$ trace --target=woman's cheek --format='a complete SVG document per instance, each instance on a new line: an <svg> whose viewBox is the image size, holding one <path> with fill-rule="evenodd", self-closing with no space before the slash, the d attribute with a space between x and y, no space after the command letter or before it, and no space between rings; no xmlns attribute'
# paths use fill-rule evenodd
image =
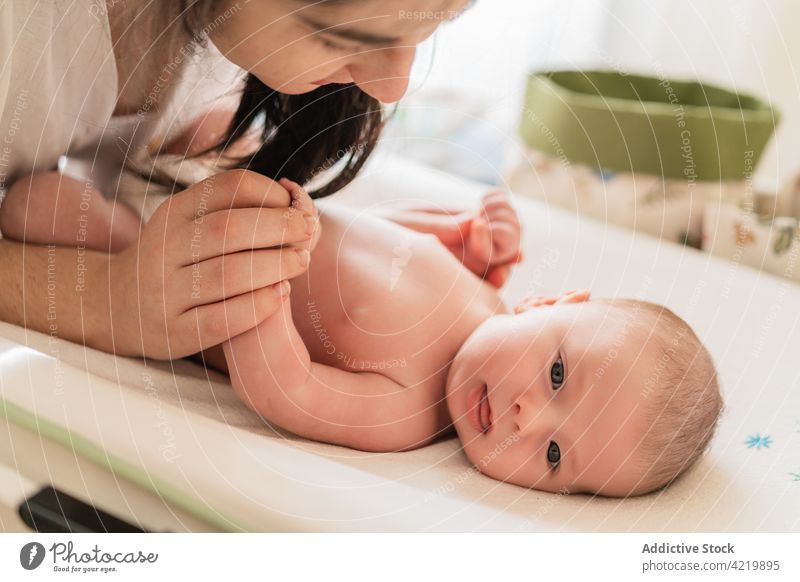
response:
<svg viewBox="0 0 800 582"><path fill-rule="evenodd" d="M331 59L322 51L310 47L307 51L297 51L293 50L285 55L279 54L279 62L272 62L266 67L273 71L281 71L283 77L282 81L288 86L309 85L313 82L328 77L334 67L331 63Z"/></svg>

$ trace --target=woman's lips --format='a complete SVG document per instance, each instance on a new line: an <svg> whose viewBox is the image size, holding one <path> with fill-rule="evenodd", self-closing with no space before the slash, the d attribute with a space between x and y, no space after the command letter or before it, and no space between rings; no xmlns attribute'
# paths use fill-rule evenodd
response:
<svg viewBox="0 0 800 582"><path fill-rule="evenodd" d="M476 388L470 395L468 401L468 419L473 428L478 432L485 433L489 431L492 425L491 407L488 398L488 388L485 384Z"/></svg>

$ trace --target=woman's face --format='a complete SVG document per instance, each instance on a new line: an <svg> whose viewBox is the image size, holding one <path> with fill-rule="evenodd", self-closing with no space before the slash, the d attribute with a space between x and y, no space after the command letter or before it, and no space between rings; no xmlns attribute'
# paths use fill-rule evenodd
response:
<svg viewBox="0 0 800 582"><path fill-rule="evenodd" d="M454 19L472 0L279 0L225 0L223 9L205 29L214 44L228 59L257 77L270 88L286 94L300 94L309 92L326 83L355 83L366 93L385 103L396 102L405 92L417 45L430 36L441 23Z"/></svg>

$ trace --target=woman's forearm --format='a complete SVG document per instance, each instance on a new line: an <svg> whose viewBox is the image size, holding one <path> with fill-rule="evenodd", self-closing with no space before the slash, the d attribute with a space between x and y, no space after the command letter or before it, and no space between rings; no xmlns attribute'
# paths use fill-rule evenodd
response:
<svg viewBox="0 0 800 582"><path fill-rule="evenodd" d="M0 240L0 275L6 291L0 291L0 319L118 355L170 359L189 356L256 327L281 306L280 281L300 276L309 266L295 247L309 243L310 234L304 212L287 212L292 200L288 191L268 178L245 169L220 172L172 196L169 204L161 205L141 229L137 242L112 255L79 247L55 246ZM266 191L270 192L269 205L265 200Z"/></svg>
<svg viewBox="0 0 800 582"><path fill-rule="evenodd" d="M107 351L112 351L111 323L108 278L109 255L87 249L49 245L24 244L2 238L0 242L0 277L3 287L0 297L0 320Z"/></svg>

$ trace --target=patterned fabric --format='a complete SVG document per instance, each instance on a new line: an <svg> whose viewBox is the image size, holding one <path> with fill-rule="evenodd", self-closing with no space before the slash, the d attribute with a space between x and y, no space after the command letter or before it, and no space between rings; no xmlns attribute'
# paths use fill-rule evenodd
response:
<svg viewBox="0 0 800 582"><path fill-rule="evenodd" d="M768 273L796 281L800 281L800 232L797 219L789 216L782 216L771 220L761 219L752 211L732 204L725 204L716 206L708 206L705 211L702 248L711 254L753 267Z"/></svg>
<svg viewBox="0 0 800 582"><path fill-rule="evenodd" d="M509 187L517 193L541 199L557 206L585 214L612 224L644 232L657 237L699 248L701 243L704 211L727 203L736 203L746 195L746 181L699 181L667 179L652 175L638 173L601 171L585 165L570 162L564 158L559 159L531 149L524 149L507 173Z"/></svg>

